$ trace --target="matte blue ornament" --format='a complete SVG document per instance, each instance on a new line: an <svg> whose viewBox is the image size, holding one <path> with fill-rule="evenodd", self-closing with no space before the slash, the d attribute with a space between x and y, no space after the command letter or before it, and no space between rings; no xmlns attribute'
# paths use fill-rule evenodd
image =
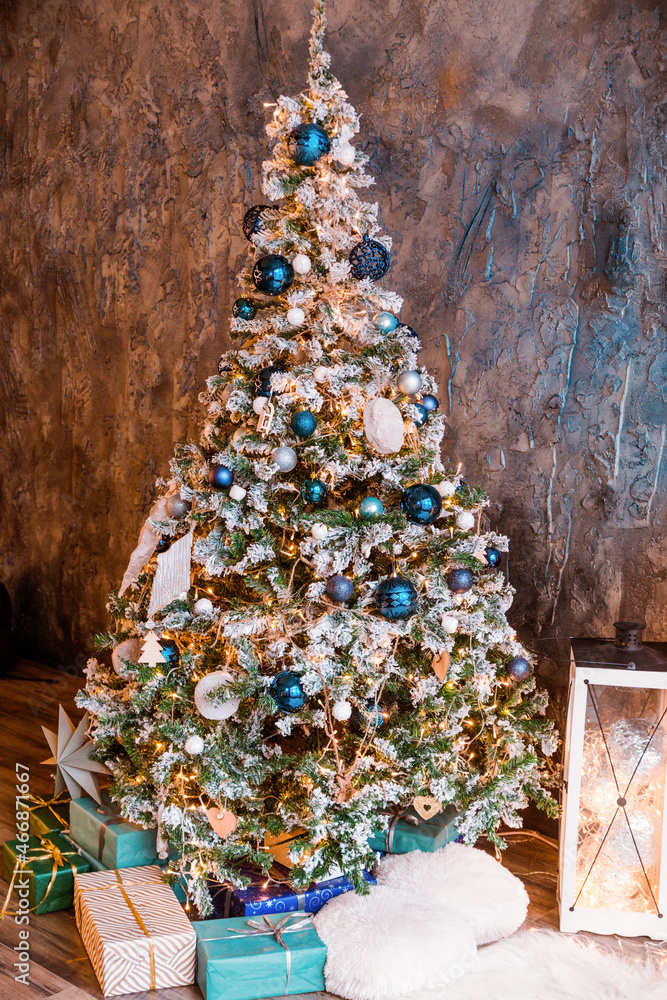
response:
<svg viewBox="0 0 667 1000"><path fill-rule="evenodd" d="M260 396L268 398L272 395L271 380L272 375L282 372L282 368L274 366L269 366L260 370L257 375L255 381L255 392L256 396Z"/></svg>
<svg viewBox="0 0 667 1000"><path fill-rule="evenodd" d="M395 316L388 312L380 312L376 317L374 322L377 328L382 331L387 333L392 332L396 329L398 322Z"/></svg>
<svg viewBox="0 0 667 1000"><path fill-rule="evenodd" d="M384 509L383 505L379 499L369 495L361 500L359 507L361 517L368 518L378 516L384 513Z"/></svg>
<svg viewBox="0 0 667 1000"><path fill-rule="evenodd" d="M407 619L417 610L418 602L416 591L411 582L404 578L396 576L382 581L376 589L374 597L375 603L382 616L390 620L399 619Z"/></svg>
<svg viewBox="0 0 667 1000"><path fill-rule="evenodd" d="M288 141L288 152L294 163L303 166L311 166L330 150L330 139L326 131L316 123L302 123L291 132Z"/></svg>
<svg viewBox="0 0 667 1000"><path fill-rule="evenodd" d="M297 712L306 704L308 699L303 689L299 675L292 671L283 671L274 678L269 687L269 693L281 710L287 713Z"/></svg>
<svg viewBox="0 0 667 1000"><path fill-rule="evenodd" d="M295 435L301 438L307 438L314 432L317 426L317 418L310 410L302 410L293 414L290 423L291 428Z"/></svg>
<svg viewBox="0 0 667 1000"><path fill-rule="evenodd" d="M514 682L521 682L527 679L532 670L531 664L523 656L514 656L509 661L507 665L507 674Z"/></svg>
<svg viewBox="0 0 667 1000"><path fill-rule="evenodd" d="M294 278L294 271L290 261L279 255L271 254L259 258L255 263L253 269L253 281L259 291L269 295L278 295L283 293L292 285Z"/></svg>
<svg viewBox="0 0 667 1000"><path fill-rule="evenodd" d="M174 640L160 638L159 642L162 654L166 662L158 665L158 670L170 669L179 665L180 659L180 652L177 644Z"/></svg>
<svg viewBox="0 0 667 1000"><path fill-rule="evenodd" d="M422 403L417 402L412 404L417 411L417 415L413 418L415 424L419 427L423 426L427 420L430 412L424 407Z"/></svg>
<svg viewBox="0 0 667 1000"><path fill-rule="evenodd" d="M485 551L485 556L489 567L493 569L497 568L500 564L501 560L501 552L494 547L487 547Z"/></svg>
<svg viewBox="0 0 667 1000"><path fill-rule="evenodd" d="M429 412L437 411L439 407L439 403L436 397L430 394L426 394L420 399L421 405Z"/></svg>
<svg viewBox="0 0 667 1000"><path fill-rule="evenodd" d="M327 490L325 485L320 479L306 479L301 486L301 495L305 502L311 504L318 504L323 502L327 496Z"/></svg>
<svg viewBox="0 0 667 1000"><path fill-rule="evenodd" d="M232 313L234 317L246 320L252 320L255 316L257 312L256 307L252 301L246 298L239 298L234 303L232 309Z"/></svg>
<svg viewBox="0 0 667 1000"><path fill-rule="evenodd" d="M404 491L401 501L401 508L407 519L412 523L426 526L434 523L442 511L442 497L436 488L427 484L415 484Z"/></svg>
<svg viewBox="0 0 667 1000"><path fill-rule="evenodd" d="M213 486L220 489L228 489L233 484L234 478L234 474L231 469L223 465L213 465L209 471L209 483Z"/></svg>
<svg viewBox="0 0 667 1000"><path fill-rule="evenodd" d="M166 536L162 536L158 542L155 550L157 554L165 552L169 549L171 545L171 541L170 537Z"/></svg>
<svg viewBox="0 0 667 1000"><path fill-rule="evenodd" d="M262 205L256 205L248 209L244 216L242 226L243 232L247 240L251 240L251 236L260 231L261 227L262 214L270 206Z"/></svg>
<svg viewBox="0 0 667 1000"><path fill-rule="evenodd" d="M364 730L369 726L371 730L379 728L385 723L385 711L383 707L380 703L376 703L375 699L371 698L366 702L364 706L358 709L362 729Z"/></svg>
<svg viewBox="0 0 667 1000"><path fill-rule="evenodd" d="M384 277L389 268L389 254L383 245L376 241L369 238L367 234L363 238L362 242L356 245L349 254L349 260L353 276L358 279L368 278L374 280Z"/></svg>
<svg viewBox="0 0 667 1000"><path fill-rule="evenodd" d="M347 601L352 597L354 590L354 586L353 582L343 575L334 575L327 581L326 590L326 594L336 603L343 603Z"/></svg>
<svg viewBox="0 0 667 1000"><path fill-rule="evenodd" d="M400 332L407 332L411 336L418 339L418 334L413 328L406 324L401 323L400 326Z"/></svg>
<svg viewBox="0 0 667 1000"><path fill-rule="evenodd" d="M459 568L450 571L446 576L446 582L449 589L456 594L462 594L467 592L472 588L474 581L474 577L471 571L466 568Z"/></svg>

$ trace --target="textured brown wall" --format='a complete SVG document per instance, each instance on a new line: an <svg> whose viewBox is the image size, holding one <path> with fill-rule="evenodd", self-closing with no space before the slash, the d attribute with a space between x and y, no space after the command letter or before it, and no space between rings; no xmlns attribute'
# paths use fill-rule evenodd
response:
<svg viewBox="0 0 667 1000"><path fill-rule="evenodd" d="M664 637L667 557L663 547L667 366L665 347L665 160L667 17L656 4L567 0L338 0L331 4L329 44L336 72L363 116L363 145L371 155L384 224L397 242L388 283L407 298L402 317L422 333L425 361L441 375L441 403L451 415L448 455L464 463L468 480L487 486L496 505L491 515L511 539L510 577L518 591L513 621L528 633L607 634L616 615L646 615L652 637ZM196 397L228 341L227 318L245 242L239 232L244 207L260 200L257 174L266 151L263 103L304 84L310 0L171 0L12 0L4 13L0 86L2 117L0 280L3 332L2 575L12 590L25 643L62 659L89 644L91 634L105 624L104 595L118 582L160 473L165 475L174 441L196 432L202 414Z"/></svg>

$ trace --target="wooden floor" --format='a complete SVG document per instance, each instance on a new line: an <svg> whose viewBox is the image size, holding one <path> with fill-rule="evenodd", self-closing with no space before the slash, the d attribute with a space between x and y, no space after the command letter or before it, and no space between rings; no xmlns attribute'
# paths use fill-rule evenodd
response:
<svg viewBox="0 0 667 1000"><path fill-rule="evenodd" d="M2 747L0 781L0 835L3 841L14 837L15 766L17 762L29 766L32 792L45 797L53 791L51 768L39 764L50 754L40 726L56 727L59 701L75 722L82 715L73 705L73 696L83 681L73 672L59 672L24 661L7 677L0 680L0 703L2 714ZM10 917L0 922L0 1000L38 1000L43 997L73 1000L103 997L76 928L73 910L32 917L30 928L30 986L14 982L16 953L12 950L18 941L18 928ZM534 928L557 930L556 883L556 852L553 847L537 839L521 835L512 839L511 847L503 855L503 863L524 881L531 899L527 925ZM201 1000L201 994L196 986L130 995L163 1000ZM637 942L617 942L616 947L625 951L652 949L653 945ZM1 882L3 901L7 886ZM606 945L614 939L604 938Z"/></svg>

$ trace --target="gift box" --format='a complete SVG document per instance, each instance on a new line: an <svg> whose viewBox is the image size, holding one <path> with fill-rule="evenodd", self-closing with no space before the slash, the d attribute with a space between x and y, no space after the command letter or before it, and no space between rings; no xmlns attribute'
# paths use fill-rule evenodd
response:
<svg viewBox="0 0 667 1000"><path fill-rule="evenodd" d="M158 865L103 872L92 872L76 876L74 898L77 927L105 997L194 983L196 948L196 935L170 887L163 880L163 874Z"/></svg>
<svg viewBox="0 0 667 1000"><path fill-rule="evenodd" d="M88 863L90 871L107 871L108 869L99 861L95 857L75 843L70 834L69 831L61 833L62 838L69 844L71 849L75 852Z"/></svg>
<svg viewBox="0 0 667 1000"><path fill-rule="evenodd" d="M388 853L401 854L416 850L432 852L460 838L454 824L461 814L453 807L447 807L435 816L426 820L422 819L416 812L412 806L403 812L388 816L388 830L376 830L367 841L372 849Z"/></svg>
<svg viewBox="0 0 667 1000"><path fill-rule="evenodd" d="M144 866L157 862L157 828L144 829L120 816L117 807L104 797L101 806L89 798L73 799L70 805L70 836L73 841L109 869L126 868Z"/></svg>
<svg viewBox="0 0 667 1000"><path fill-rule="evenodd" d="M344 876L313 883L305 891L299 892L284 882L271 881L251 870L241 872L252 879L246 888L240 888L208 878L208 886L216 917L224 919L232 917L253 916L265 914L281 914L300 911L316 913L331 899L354 888L349 879ZM273 866L272 875L281 877L280 866ZM371 884L375 884L375 880L368 872L363 876Z"/></svg>
<svg viewBox="0 0 667 1000"><path fill-rule="evenodd" d="M43 837L52 832L58 833L69 828L69 798L65 801L55 799L45 800L35 796L31 798L32 805L29 810L29 832L31 836Z"/></svg>
<svg viewBox="0 0 667 1000"><path fill-rule="evenodd" d="M301 915L272 918L266 916L248 921L245 917L223 920L210 920L193 923L197 937L197 981L205 1000L258 1000L269 997L323 991L326 948L311 923L312 917ZM275 931L280 931L283 946L277 939Z"/></svg>
<svg viewBox="0 0 667 1000"><path fill-rule="evenodd" d="M74 874L88 872L89 866L60 835L53 832L42 838L30 836L27 841L14 840L3 843L3 865L5 881L9 883L8 901L13 890L28 889L28 903L30 911L39 914L65 909L73 905L74 885ZM25 855L22 850L25 845Z"/></svg>
<svg viewBox="0 0 667 1000"><path fill-rule="evenodd" d="M69 834L64 832L61 835L81 857L88 862L90 871L109 871L107 867L74 842ZM179 875L171 885L171 887L178 901L184 904L187 900L187 882L184 875ZM158 860L157 864L164 870L169 863L169 859Z"/></svg>

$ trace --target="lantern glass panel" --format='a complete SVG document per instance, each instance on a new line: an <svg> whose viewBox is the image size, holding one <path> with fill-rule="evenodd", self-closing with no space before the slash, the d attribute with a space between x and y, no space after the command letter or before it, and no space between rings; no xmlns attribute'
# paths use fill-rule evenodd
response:
<svg viewBox="0 0 667 1000"><path fill-rule="evenodd" d="M657 914L660 877L660 856L663 832L667 754L667 693L663 690L608 686L588 683L578 830L575 891L575 907Z"/></svg>

